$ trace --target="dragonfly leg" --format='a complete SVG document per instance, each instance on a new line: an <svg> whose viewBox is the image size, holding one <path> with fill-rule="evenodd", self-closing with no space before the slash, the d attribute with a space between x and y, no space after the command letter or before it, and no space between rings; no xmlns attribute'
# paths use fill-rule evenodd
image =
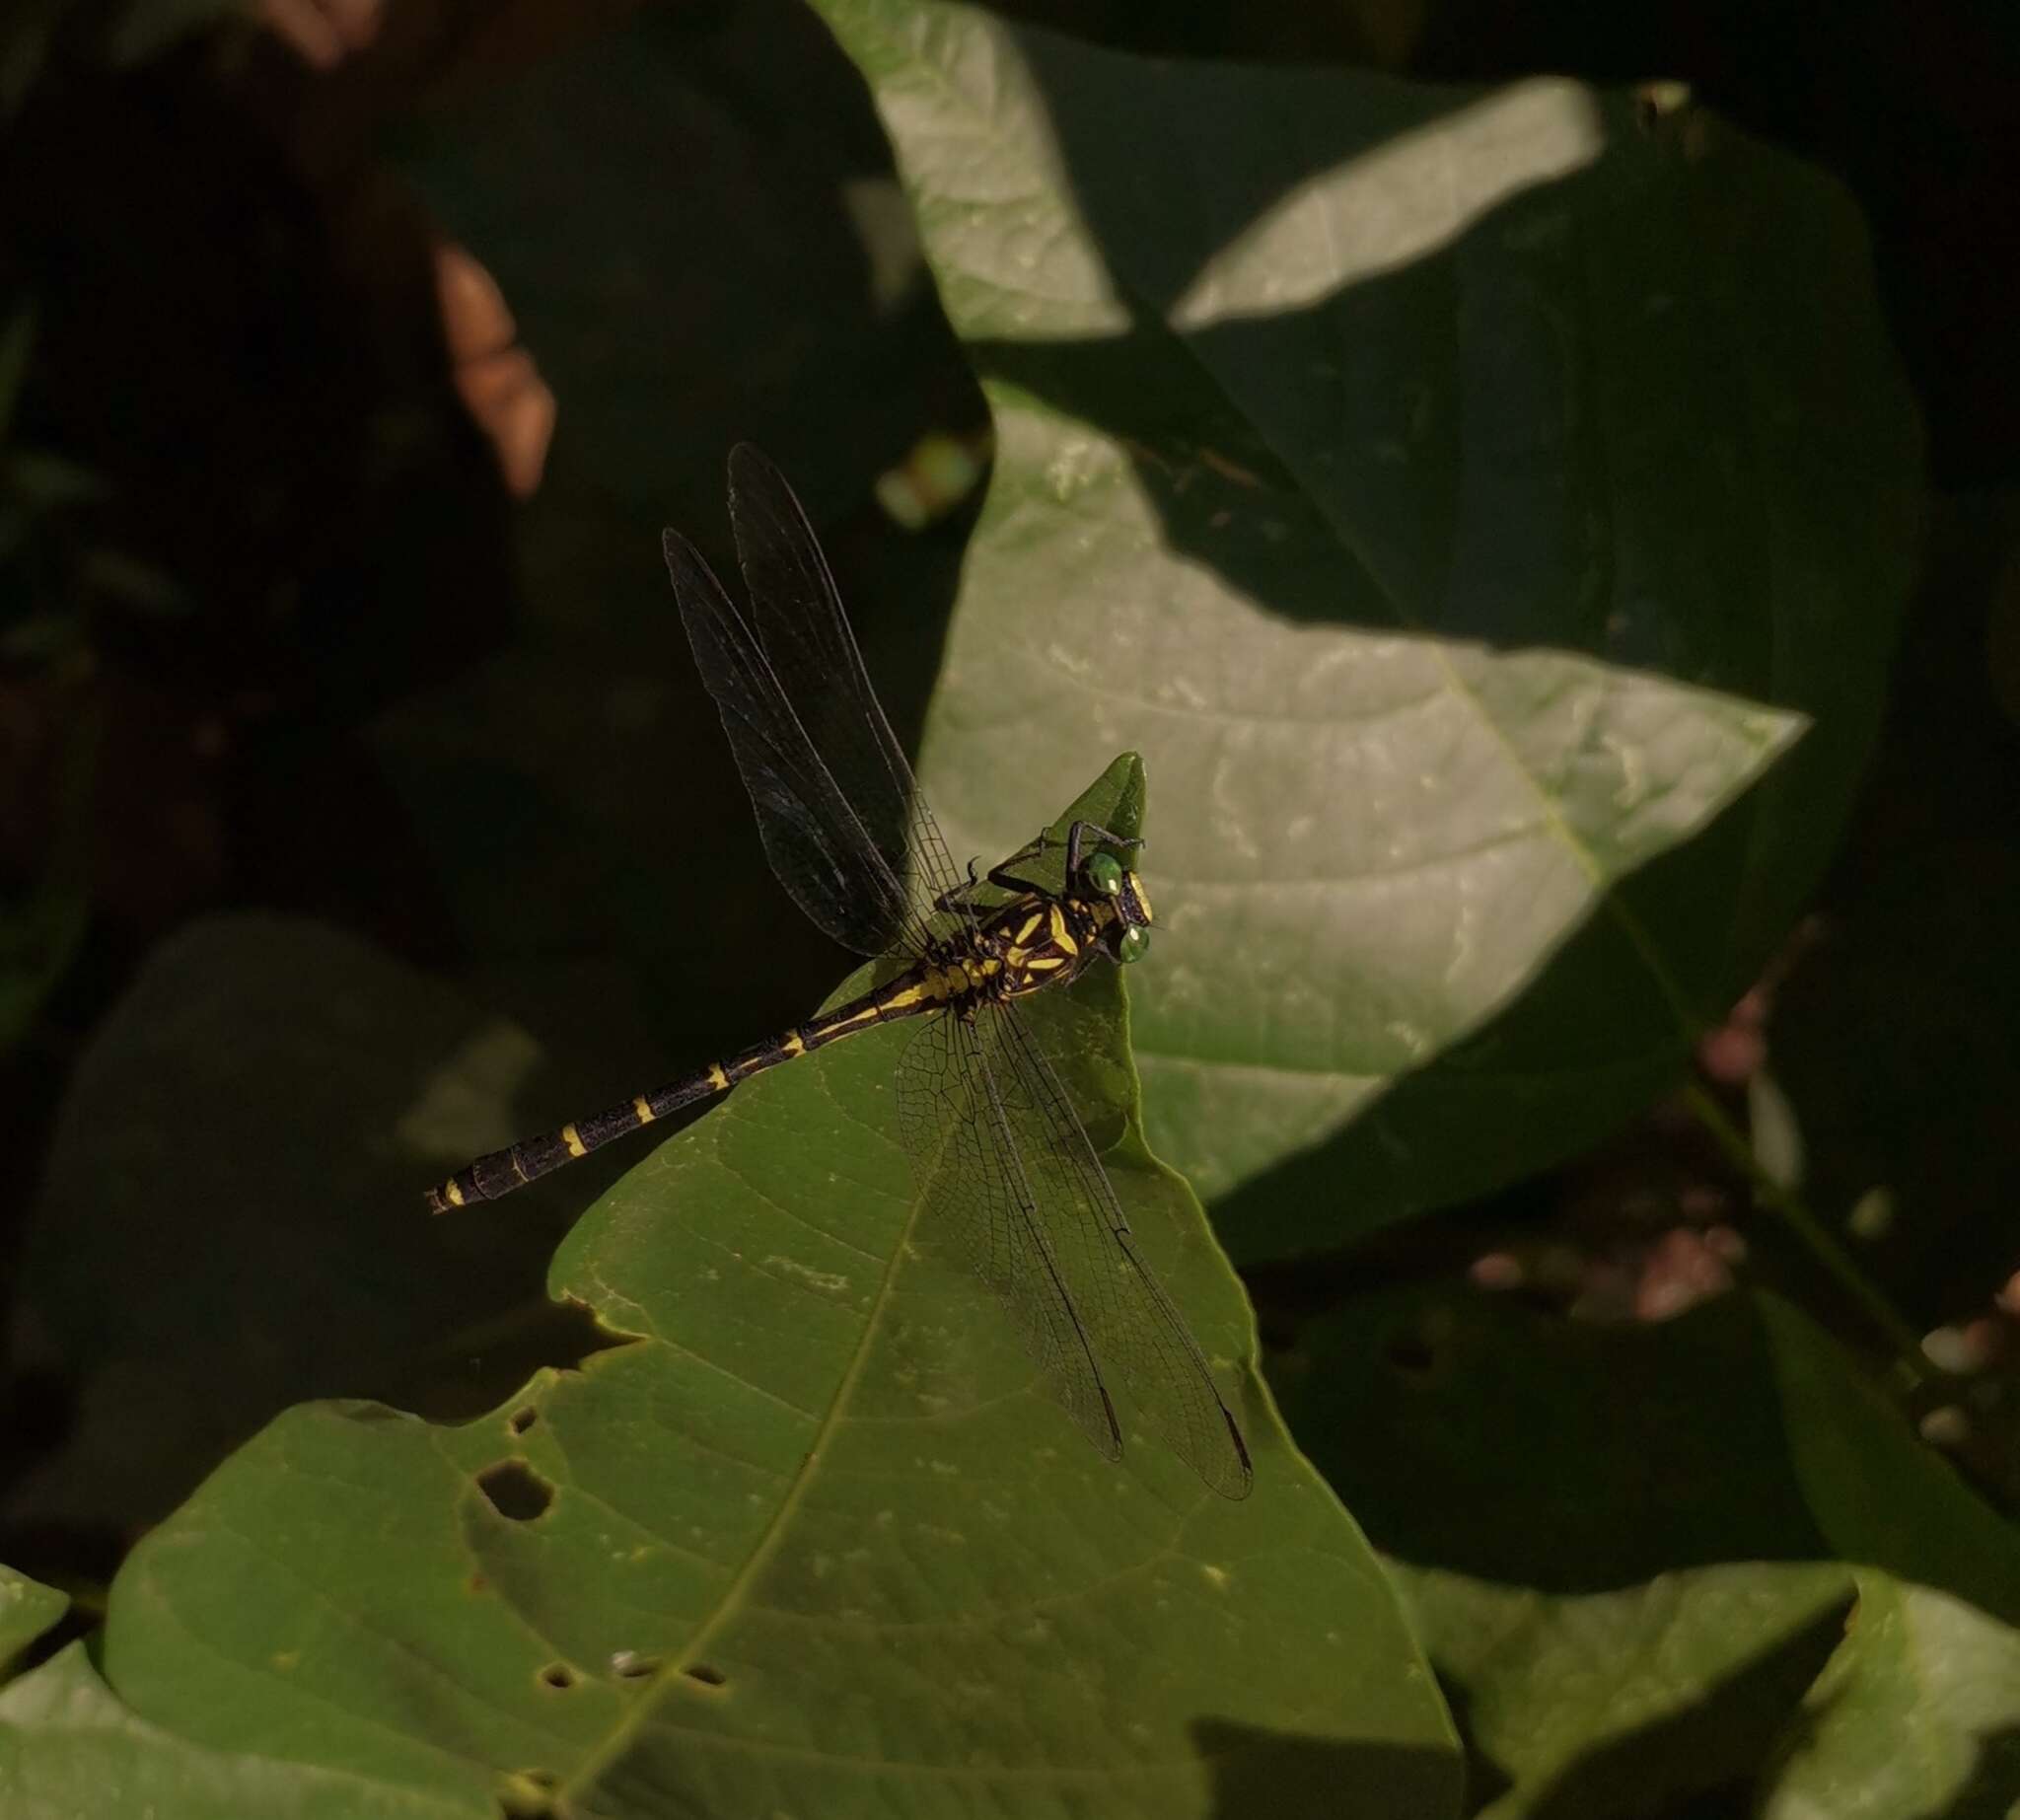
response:
<svg viewBox="0 0 2020 1820"><path fill-rule="evenodd" d="M1099 825L1086 821L1075 821L1068 830L1067 842L1067 878L1076 881L1079 875L1083 838L1090 835L1113 845L1124 848L1141 847L1144 843L1140 837L1123 837Z"/></svg>
<svg viewBox="0 0 2020 1820"><path fill-rule="evenodd" d="M1043 833L986 873L985 877L977 877L978 860L969 860L967 880L936 897L935 908L945 912L965 906L983 882L1010 893L1036 892L1049 896L1055 887L1047 881L1032 878L1013 869L1058 843L1052 841ZM1078 879L1083 843L1089 837L1117 847L1131 848L1144 844L1139 837L1124 837L1092 822L1077 821L1070 825L1066 840L1066 878L1069 888Z"/></svg>
<svg viewBox="0 0 2020 1820"><path fill-rule="evenodd" d="M983 882L977 875L978 858L971 858L967 864L967 880L939 894L934 901L934 908L943 912L952 911L965 906Z"/></svg>
<svg viewBox="0 0 2020 1820"><path fill-rule="evenodd" d="M1124 837L1092 822L1077 821L1070 825L1065 842L1066 854L1065 878L1070 891L1079 881L1083 842L1090 837L1120 848L1140 847L1144 843L1139 837ZM990 883L1007 890L1030 890L1048 893L1054 888L1044 881L1031 879L1011 869L1053 844L1043 832L1039 837L991 870L987 876Z"/></svg>
<svg viewBox="0 0 2020 1820"><path fill-rule="evenodd" d="M935 897L935 909L944 911L963 908L984 884L1013 893L1034 891L1046 892L1049 888L1041 882L1021 877L1009 869L1044 850L1045 838L1041 836L983 875L977 875L978 859L968 861L968 879Z"/></svg>

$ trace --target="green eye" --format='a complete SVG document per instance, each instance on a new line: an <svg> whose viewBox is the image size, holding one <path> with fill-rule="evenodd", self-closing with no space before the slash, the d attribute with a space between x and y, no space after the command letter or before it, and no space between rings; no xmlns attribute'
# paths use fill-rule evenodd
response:
<svg viewBox="0 0 2020 1820"><path fill-rule="evenodd" d="M1139 926L1130 926L1122 931L1118 942L1116 953L1118 962L1128 963L1140 960L1148 951L1150 943L1149 930Z"/></svg>
<svg viewBox="0 0 2020 1820"><path fill-rule="evenodd" d="M1107 896L1115 896L1120 891L1124 872L1118 861L1110 853L1096 853L1085 862L1082 869L1087 883L1096 891Z"/></svg>

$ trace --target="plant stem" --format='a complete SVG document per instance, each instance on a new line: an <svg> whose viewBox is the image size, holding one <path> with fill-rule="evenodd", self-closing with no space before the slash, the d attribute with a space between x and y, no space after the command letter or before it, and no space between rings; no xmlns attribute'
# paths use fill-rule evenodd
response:
<svg viewBox="0 0 2020 1820"><path fill-rule="evenodd" d="M1917 1336L1805 1203L1799 1193L1774 1181L1763 1170L1750 1145L1713 1096L1695 1081L1685 1088L1685 1100L1731 1162L1749 1178L1758 1203L1774 1211L1886 1340L1894 1353L1896 1369L1904 1375L1911 1390L1920 1390L1933 1376Z"/></svg>

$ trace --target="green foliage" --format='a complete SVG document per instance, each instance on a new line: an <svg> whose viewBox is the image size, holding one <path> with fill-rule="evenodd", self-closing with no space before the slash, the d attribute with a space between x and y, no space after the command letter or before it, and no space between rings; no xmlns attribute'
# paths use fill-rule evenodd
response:
<svg viewBox="0 0 2020 1820"><path fill-rule="evenodd" d="M2020 1553L2010 1525L1997 1517L1926 1447L1835 1342L1790 1304L1765 1290L1736 1291L1656 1327L1622 1330L1568 1322L1464 1287L1438 1285L1357 1295L1307 1329L1284 1374L1286 1415L1319 1466L1381 1547L1422 1564L1561 1592L1627 1586L1669 1568L1752 1559L1864 1562L1972 1600L2010 1623L2020 1623Z"/></svg>
<svg viewBox="0 0 2020 1820"><path fill-rule="evenodd" d="M1767 1291L1733 1293L1658 1328L1615 1331L1568 1323L1463 1290L1416 1290L1357 1296L1310 1331L1286 1377L1285 1415L1376 1542L1413 1565L1391 1563L1470 1746L1472 1793L1491 1816L1643 1814L1652 1802L1707 1797L1768 1814L2002 1815L2020 1775L2020 1548L2013 1533L1927 1449L1826 1334Z"/></svg>
<svg viewBox="0 0 2020 1820"><path fill-rule="evenodd" d="M881 109L920 241L838 246L835 221L890 224L829 108L774 109L798 201L747 234L740 55L712 69L660 14L433 114L401 144L406 170L504 287L565 426L520 538L527 625L503 651L371 730L468 962L469 1000L317 923L220 917L163 947L79 1065L22 1272L41 1328L89 1363L78 1443L14 1496L15 1520L101 1518L137 1532L97 1638L34 1662L63 1604L27 1580L0 1586L6 1643L32 1663L0 1689L0 1807L175 1815L1360 1815L2003 1813L2020 1779L2020 1545L1817 1319L1752 1286L1662 1328L1610 1333L1446 1284L1357 1287L1263 1362L1220 1242L1247 1261L1329 1249L1575 1152L1661 1091L1810 896L1869 749L1910 556L1917 450L1848 205L1821 177L1694 113L1681 128L1565 82L1461 93L1345 72L1140 60L916 0L827 0L820 10ZM987 395L998 451L925 719L923 777L958 857L1016 846L1120 747L1148 757L1153 958L1033 1007L1149 1255L1197 1333L1257 1456L1253 1497L1218 1500L1132 1417L1122 1465L1101 1461L1053 1404L951 1235L922 1223L893 1123L894 1029L761 1076L654 1148L590 1162L501 1208L426 1225L418 1184L572 1108L573 1073L509 1020L565 995L599 1031L605 1095L637 1054L693 1059L802 1011L791 906L757 909L728 882L756 842L650 558L651 526L715 520L719 446L737 434L831 449L806 488L818 521L922 414L853 314L930 315L922 269ZM927 594L854 597L874 670L936 655ZM499 1309L580 1204L545 1277L574 1329L532 1345ZM1059 815L1135 826L1147 768L1129 757ZM623 961L564 989L538 969L603 939ZM660 233L668 170L706 199L699 231ZM75 474L14 465L56 505Z"/></svg>
<svg viewBox="0 0 2020 1820"><path fill-rule="evenodd" d="M245 1752L212 1751L138 1718L108 1690L83 1643L72 1643L37 1673L0 1691L0 1786L7 1790L9 1811L27 1816L143 1812L159 1820L231 1820L268 1815L275 1820L412 1820L453 1810L413 1793Z"/></svg>
<svg viewBox="0 0 2020 1820"><path fill-rule="evenodd" d="M1483 1816L1573 1815L1589 1820L1647 1813L1656 1800L1707 1795L1773 1820L1853 1812L1883 1820L1916 1820L1938 1812L1958 1820L1996 1820L2020 1784L2020 1634L1948 1597L1869 1569L1750 1564L1672 1574L1622 1592L1555 1598L1432 1570L1404 1572L1413 1614L1438 1671L1468 1713Z"/></svg>
<svg viewBox="0 0 2020 1820"><path fill-rule="evenodd" d="M1238 1397L1260 1464L1256 1494L1230 1505L1134 1430L1119 1470L1099 1458L1053 1404L964 1263L958 1234L924 1229L894 1125L892 1073L904 1029L874 1032L755 1081L635 1168L569 1236L549 1284L630 1342L554 1370L474 1423L446 1429L363 1404L300 1407L236 1455L130 1556L111 1593L103 1656L108 1681L140 1718L218 1752L283 1755L309 1770L285 1812L338 1773L478 1812L494 1790L550 1788L556 1812L885 1811L967 1812L978 1798L1063 1812L1095 1787L1106 1814L1206 1812L1226 1778L1271 1782L1277 1755L1383 1768L1370 1812L1449 1811L1457 1773L1444 1714L1384 1576L1349 1519L1275 1428L1241 1301L1188 1189L1143 1149L1118 971L1052 1009L1043 1036L1099 1135L1135 1230ZM1067 812L1127 829L1141 810L1141 768L1124 759ZM1207 1713L1227 1732L1203 1757L1193 1727ZM36 1678L83 1672L63 1657Z"/></svg>
<svg viewBox="0 0 2020 1820"><path fill-rule="evenodd" d="M1554 82L1490 93L1419 89L1365 74L1135 60L958 8L832 0L822 9L873 84L950 318L985 378L999 451L928 731L925 781L954 829L991 826L1007 780L1043 800L1126 731L1182 814L1164 823L1152 860L1176 909L1137 1021L1154 1144L1218 1203L1239 1258L1294 1253L1490 1187L1592 1141L1679 1072L1698 1021L1731 1003L1815 881L1864 762L1912 546L1916 432L1868 291L1860 228L1841 194L1780 154L1707 126L1693 145L1641 127L1624 101ZM1762 789L1721 817L1808 720L1815 728Z"/></svg>
<svg viewBox="0 0 2020 1820"><path fill-rule="evenodd" d="M0 1662L10 1661L53 1625L62 1615L67 1602L61 1593L5 1568L0 1568Z"/></svg>

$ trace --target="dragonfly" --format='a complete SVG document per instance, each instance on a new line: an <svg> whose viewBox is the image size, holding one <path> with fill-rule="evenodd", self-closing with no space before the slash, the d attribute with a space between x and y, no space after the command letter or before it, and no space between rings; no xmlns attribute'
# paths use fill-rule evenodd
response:
<svg viewBox="0 0 2020 1820"><path fill-rule="evenodd" d="M684 627L747 786L771 870L814 924L845 948L880 960L882 983L775 1038L546 1133L478 1158L427 1194L435 1213L494 1200L682 1109L853 1035L903 1019L918 1021L897 1063L897 1122L926 1216L957 1230L976 1275L998 1297L1050 1393L1104 1457L1119 1459L1124 1437L1108 1382L1113 1372L1159 1434L1216 1493L1240 1499L1253 1486L1250 1452L1194 1336L1143 1254L1096 1149L1021 1005L1035 994L1063 989L1099 963L1131 964L1146 954L1154 911L1132 857L1141 840L1076 820L1060 843L1044 835L985 873L957 867L875 693L828 563L793 490L766 456L742 443L729 455L728 508L750 611L741 614L693 544L671 529L662 543ZM1063 845L1063 870L1038 871Z"/></svg>

